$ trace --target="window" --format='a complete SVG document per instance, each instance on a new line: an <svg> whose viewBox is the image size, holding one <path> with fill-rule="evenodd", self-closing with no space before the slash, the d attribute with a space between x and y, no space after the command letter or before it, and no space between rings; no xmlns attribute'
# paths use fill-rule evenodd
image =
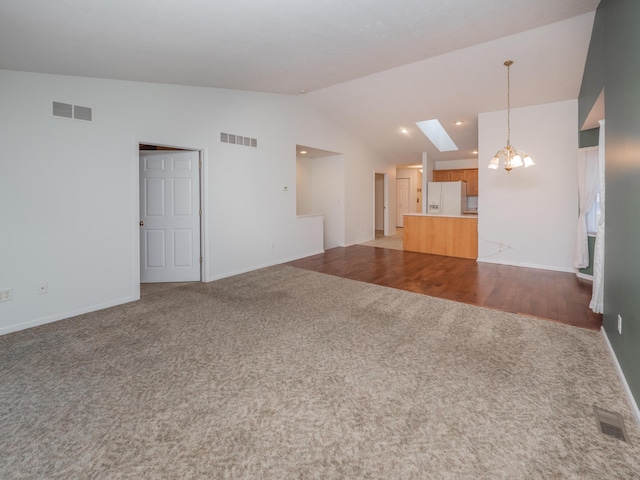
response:
<svg viewBox="0 0 640 480"><path fill-rule="evenodd" d="M600 194L601 193L597 192L593 203L590 209L587 213L586 217L587 229L588 234L595 235L597 231L597 228L601 213Z"/></svg>

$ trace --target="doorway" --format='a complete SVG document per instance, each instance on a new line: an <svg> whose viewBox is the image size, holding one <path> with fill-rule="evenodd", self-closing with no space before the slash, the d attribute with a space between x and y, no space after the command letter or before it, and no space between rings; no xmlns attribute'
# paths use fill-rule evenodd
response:
<svg viewBox="0 0 640 480"><path fill-rule="evenodd" d="M163 283L201 281L203 258L201 246L202 228L201 222L202 218L201 198L202 166L201 152L196 150L188 150L140 145L139 156L139 202L140 234L139 239L140 283Z"/></svg>
<svg viewBox="0 0 640 480"><path fill-rule="evenodd" d="M388 178L387 174L381 173L374 173L374 238L385 236L389 234L388 201L387 203L388 193Z"/></svg>

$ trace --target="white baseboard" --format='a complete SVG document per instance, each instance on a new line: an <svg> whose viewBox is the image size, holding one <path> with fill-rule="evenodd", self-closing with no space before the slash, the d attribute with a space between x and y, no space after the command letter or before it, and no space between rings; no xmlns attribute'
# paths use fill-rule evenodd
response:
<svg viewBox="0 0 640 480"><path fill-rule="evenodd" d="M622 382L637 423L640 427L640 410L637 404L627 382L623 372L621 368L614 350L603 327L600 328L601 332L607 346L611 355L618 374Z"/></svg>
<svg viewBox="0 0 640 480"><path fill-rule="evenodd" d="M135 296L126 297L107 302L78 309L50 316L27 321L0 328L0 336L34 327L39 326L73 317L84 314L93 312L131 302L139 300L139 294L137 299Z"/></svg>
<svg viewBox="0 0 640 480"><path fill-rule="evenodd" d="M576 276L579 278L593 282L593 276L591 275L585 274L578 272L576 272Z"/></svg>
<svg viewBox="0 0 640 480"><path fill-rule="evenodd" d="M325 252L325 249L311 251L306 253L288 257L245 268L223 273L211 276L205 280L205 283L231 277L237 275L272 266L281 264L315 255L320 254Z"/></svg>
<svg viewBox="0 0 640 480"><path fill-rule="evenodd" d="M491 259L486 257L478 257L476 260L477 262L519 267L553 271L568 273L574 273L575 269L571 268L554 266L525 263L514 261L504 261L495 259Z"/></svg>

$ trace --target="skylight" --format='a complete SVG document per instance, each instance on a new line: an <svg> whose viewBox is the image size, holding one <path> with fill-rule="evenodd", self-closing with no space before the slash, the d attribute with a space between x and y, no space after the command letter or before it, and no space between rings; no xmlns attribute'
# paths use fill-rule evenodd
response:
<svg viewBox="0 0 640 480"><path fill-rule="evenodd" d="M415 123L440 152L457 151L458 148L450 137L437 119L422 121Z"/></svg>

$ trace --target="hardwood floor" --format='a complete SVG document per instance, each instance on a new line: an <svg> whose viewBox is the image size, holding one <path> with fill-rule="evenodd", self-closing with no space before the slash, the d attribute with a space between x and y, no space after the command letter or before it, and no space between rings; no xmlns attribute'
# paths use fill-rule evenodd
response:
<svg viewBox="0 0 640 480"><path fill-rule="evenodd" d="M596 330L600 328L603 316L593 313L588 307L591 296L591 282L578 278L575 274L519 267L482 263L471 260L360 245L329 249L325 253L286 263L292 266L342 277L485 307L542 318L570 325Z"/></svg>

